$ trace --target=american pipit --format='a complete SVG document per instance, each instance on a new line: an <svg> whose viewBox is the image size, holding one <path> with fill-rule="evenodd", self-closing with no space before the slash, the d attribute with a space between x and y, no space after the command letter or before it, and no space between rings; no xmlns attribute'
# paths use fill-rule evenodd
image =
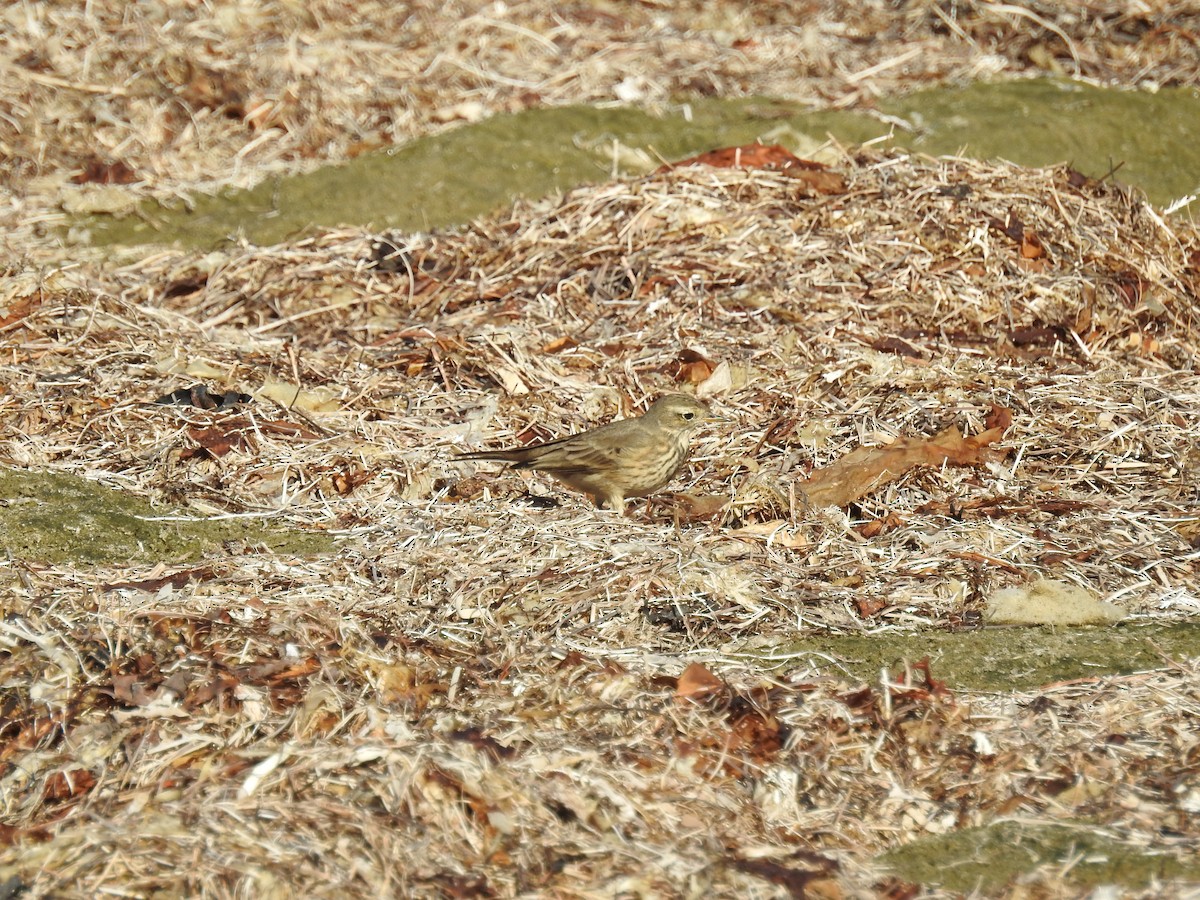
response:
<svg viewBox="0 0 1200 900"><path fill-rule="evenodd" d="M697 426L715 418L706 406L687 394L670 394L657 399L642 417L618 421L576 434L528 447L470 453L457 456L457 460L493 460L511 462L516 469L531 469L546 472L568 485L591 496L597 504L624 513L625 499L649 495L666 485L683 465L689 451L688 437Z"/></svg>

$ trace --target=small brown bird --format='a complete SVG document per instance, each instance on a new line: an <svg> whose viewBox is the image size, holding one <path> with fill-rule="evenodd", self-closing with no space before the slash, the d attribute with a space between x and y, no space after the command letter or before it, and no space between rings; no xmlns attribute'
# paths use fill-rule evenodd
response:
<svg viewBox="0 0 1200 900"><path fill-rule="evenodd" d="M571 487L589 494L597 504L624 513L625 499L646 496L665 486L681 468L689 451L688 437L698 425L716 418L705 405L687 394L668 394L656 400L643 416L610 423L596 428L529 447L461 454L457 460L493 460L509 462L517 469L531 469L546 472Z"/></svg>

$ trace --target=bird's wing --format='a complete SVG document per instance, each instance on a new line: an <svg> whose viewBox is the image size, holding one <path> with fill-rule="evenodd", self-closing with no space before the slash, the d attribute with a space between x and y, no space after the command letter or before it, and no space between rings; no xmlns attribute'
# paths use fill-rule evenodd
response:
<svg viewBox="0 0 1200 900"><path fill-rule="evenodd" d="M529 455L524 465L544 471L566 475L607 470L622 466L628 457L653 451L663 442L663 436L655 430L632 426L638 420L622 420L576 435L559 439L528 449Z"/></svg>
<svg viewBox="0 0 1200 900"><path fill-rule="evenodd" d="M569 476L573 474L583 474L612 468L627 451L625 446L598 444L594 441L573 441L566 439L530 448L531 453L518 467L533 468L553 474Z"/></svg>

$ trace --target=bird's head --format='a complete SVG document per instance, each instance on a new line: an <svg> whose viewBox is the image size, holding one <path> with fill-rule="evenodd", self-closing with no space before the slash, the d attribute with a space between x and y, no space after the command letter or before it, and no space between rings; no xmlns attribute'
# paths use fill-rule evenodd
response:
<svg viewBox="0 0 1200 900"><path fill-rule="evenodd" d="M649 408L645 417L656 425L672 430L688 431L705 422L718 419L705 404L686 394L668 394L655 401Z"/></svg>

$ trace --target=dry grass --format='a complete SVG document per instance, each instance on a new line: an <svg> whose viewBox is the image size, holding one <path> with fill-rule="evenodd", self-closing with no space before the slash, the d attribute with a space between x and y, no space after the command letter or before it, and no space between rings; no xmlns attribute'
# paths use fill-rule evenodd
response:
<svg viewBox="0 0 1200 900"><path fill-rule="evenodd" d="M108 884L141 896L160 888L221 896L288 890L434 896L456 878L464 892L767 894L781 889L746 860L769 860L859 890L882 878L869 860L913 834L991 822L998 814L1087 819L1160 850L1194 838L1196 671L1181 660L1156 673L1020 694L953 698L928 686L859 686L821 656L785 652L802 633L962 626L979 594L1044 573L1089 586L1139 617L1188 618L1197 608L1197 554L1185 537L1194 528L1200 383L1194 371L1198 239L1119 190L1048 170L863 155L844 160L845 192L813 197L785 173L698 168L581 190L446 234L391 237L406 246L394 272L372 266L378 236L341 232L286 246L197 255L164 252L117 270L86 266L51 277L9 332L5 455L11 464L79 472L154 497L235 513L258 512L341 536L337 555L305 561L234 549L189 587L104 590L113 581L166 577L162 571L72 570L13 562L5 664L10 746L4 798L25 874L41 891L90 894ZM517 475L479 474L448 460L454 448L588 425L699 373L715 374L698 388L736 424L703 439L682 485L737 500L735 513L691 522L661 498L630 521L599 513L535 476L533 490L562 499L555 509L524 506ZM973 433L993 403L1015 411L1005 456L984 468L920 470L866 499L853 515L805 508L796 478L852 449L961 422ZM252 446L204 460L187 425L221 428L236 413L144 406L191 378L167 366L224 373L222 386L257 394L265 382L292 381L336 411L302 413L259 400ZM700 661L730 682L698 706L676 692L683 665ZM783 517L789 541L747 537L734 528ZM1062 803L1063 779L1105 786ZM885 523L868 540L854 526L862 520ZM308 439L266 423L291 419ZM75 371L67 388L44 373Z"/></svg>
<svg viewBox="0 0 1200 900"><path fill-rule="evenodd" d="M838 3L593 3L375 2L251 0L219 9L182 0L139 7L113 2L43 2L11 4L1 13L7 61L0 72L0 239L15 257L41 260L54 254L63 207L81 202L73 175L129 181L122 194L169 199L230 185L246 187L280 171L293 171L390 145L492 113L568 103L635 102L654 106L681 95L769 95L834 107L873 108L875 99L946 81L1059 73L1108 85L1195 85L1200 83L1200 12L1192 2L990 3Z"/></svg>
<svg viewBox="0 0 1200 900"><path fill-rule="evenodd" d="M689 168L522 205L454 232L384 236L344 230L281 246L192 254L161 250L120 267L92 261L35 271L13 264L0 284L0 462L79 474L204 515L253 513L338 537L335 555L299 559L232 544L203 565L71 567L8 559L0 631L0 869L38 897L533 896L911 896L875 858L918 837L1001 821L1084 822L1131 848L1182 858L1200 838L1196 660L1164 659L1160 670L1015 692L971 694L901 666L864 685L826 655L789 649L801 635L976 628L980 596L1042 574L1089 587L1142 621L1192 621L1198 609L1200 235L1116 188L1050 169L845 152L837 167L845 190L818 195L784 172ZM1188 23L1183 5L1089 7L1077 21L1041 8L962 3L958 20L927 3L891 18L869 3L841 30L826 6L803 28L771 23L787 6L721 7L731 38L682 32L678 14L645 3L614 17L584 4L554 15L542 4L396 12L361 4L355 27L332 6L311 7L303 26L323 38L286 41L285 7L263 4L257 26L217 41L220 17L151 27L96 6L92 24L63 4L21 7L62 22L40 49L52 66L3 69L0 86L25 85L0 139L24 162L7 187L29 215L6 239L31 260L54 193L30 176L37 164L60 181L88 146L125 159L158 190L183 190L230 173L206 167L237 154L250 180L270 168L432 129L446 97L483 97L488 108L609 97L627 51L664 95L701 69L720 93L805 83L849 104L898 80L1020 65L985 53L1033 16L1056 19L1070 42L1041 41L1087 76L1195 80L1176 47ZM656 498L629 521L595 511L549 482L450 462L453 450L547 436L597 423L709 375L696 386L733 424L706 432L678 488L733 501L708 519L687 499ZM808 508L796 481L853 449L960 424L975 434L994 404L1014 412L1002 453L982 467L917 470L845 511ZM186 96L189 66L224 72L247 88L244 114L271 100L254 139ZM149 405L154 398L198 380L258 397L247 412ZM758 47L798 66L797 46L845 42L802 83L732 43L753 22ZM167 101L132 75L138 66L176 87L181 119L173 136L151 130ZM1050 896L1074 889L1052 865L1008 892ZM81 94L117 112L73 137ZM1129 30L1144 53L1134 63L1094 35ZM319 59L323 90L285 90ZM1185 884L1150 882L1141 896L1187 896ZM783 519L772 540L736 530ZM888 39L859 46L851 35L874 27ZM399 250L391 264L375 266L381 239ZM140 33L155 66L131 60ZM481 45L466 69L460 41ZM524 502L525 487L559 505ZM674 58L670 78L647 67Z"/></svg>

